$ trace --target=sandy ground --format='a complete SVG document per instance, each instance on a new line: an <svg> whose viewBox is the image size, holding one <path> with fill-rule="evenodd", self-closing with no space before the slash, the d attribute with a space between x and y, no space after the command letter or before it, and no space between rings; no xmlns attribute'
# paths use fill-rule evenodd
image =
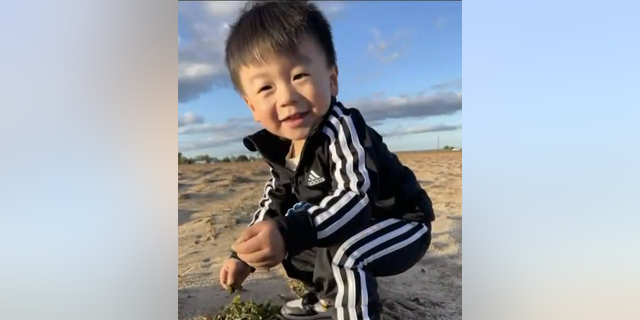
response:
<svg viewBox="0 0 640 320"><path fill-rule="evenodd" d="M217 275L221 264L228 256L230 246L242 229L250 222L268 176L268 168L263 162L252 163L218 164L179 166L178 181L178 199L179 203L178 222L178 319L198 319L202 316L215 314L234 298L220 287ZM422 186L426 189L433 201L437 216L433 229L432 246L423 260L403 275L379 279L380 294L383 299L386 319L406 320L431 319L462 319L462 152L416 152L398 154L402 162L414 170ZM269 300L279 304L283 303L283 297L294 297L286 283L286 277L281 267L268 272L254 273L243 284L245 291L240 294L244 300L262 301Z"/></svg>

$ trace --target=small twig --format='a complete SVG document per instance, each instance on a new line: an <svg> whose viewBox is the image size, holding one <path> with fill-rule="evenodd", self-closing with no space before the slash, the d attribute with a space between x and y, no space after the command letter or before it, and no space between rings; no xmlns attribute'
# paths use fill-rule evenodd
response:
<svg viewBox="0 0 640 320"><path fill-rule="evenodd" d="M182 277L184 276L194 269L196 267L192 267L190 268L186 271L179 276Z"/></svg>

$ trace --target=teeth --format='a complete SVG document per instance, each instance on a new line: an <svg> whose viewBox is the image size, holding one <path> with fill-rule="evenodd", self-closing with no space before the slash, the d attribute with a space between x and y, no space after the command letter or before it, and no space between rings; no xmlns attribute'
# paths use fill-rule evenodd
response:
<svg viewBox="0 0 640 320"><path fill-rule="evenodd" d="M306 114L304 113L300 113L296 114L287 117L282 121L295 120L300 119Z"/></svg>

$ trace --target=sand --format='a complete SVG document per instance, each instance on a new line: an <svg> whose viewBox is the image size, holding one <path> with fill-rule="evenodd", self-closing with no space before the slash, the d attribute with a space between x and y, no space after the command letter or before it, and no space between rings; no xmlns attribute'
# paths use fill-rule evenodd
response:
<svg viewBox="0 0 640 320"><path fill-rule="evenodd" d="M203 316L216 314L222 307L230 303L233 297L220 287L218 277L219 266L228 256L230 246L240 232L250 221L259 201L265 183L269 176L267 166L261 162L249 163L228 163L179 166L178 181L178 199L179 203L178 222L178 319L198 319ZM417 265L402 275L378 279L381 295L385 308L385 319L405 320L432 319L462 319L462 152L413 152L397 154L402 162L412 169L434 202L437 218L433 226L433 239L429 252ZM262 302L268 300L280 304L287 298L294 297L287 285L283 269L279 267L267 272L256 272L245 281L241 299Z"/></svg>

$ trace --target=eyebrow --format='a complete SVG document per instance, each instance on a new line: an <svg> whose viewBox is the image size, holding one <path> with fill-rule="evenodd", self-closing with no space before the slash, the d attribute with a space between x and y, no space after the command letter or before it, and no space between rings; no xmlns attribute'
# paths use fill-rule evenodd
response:
<svg viewBox="0 0 640 320"><path fill-rule="evenodd" d="M303 54L298 54L296 58L301 61L305 64L312 64L310 63L314 61L312 59L308 57Z"/></svg>
<svg viewBox="0 0 640 320"><path fill-rule="evenodd" d="M304 64L307 65L311 64L314 61L311 58L306 56L302 54L298 54L297 56L296 54L295 60L298 60Z"/></svg>

